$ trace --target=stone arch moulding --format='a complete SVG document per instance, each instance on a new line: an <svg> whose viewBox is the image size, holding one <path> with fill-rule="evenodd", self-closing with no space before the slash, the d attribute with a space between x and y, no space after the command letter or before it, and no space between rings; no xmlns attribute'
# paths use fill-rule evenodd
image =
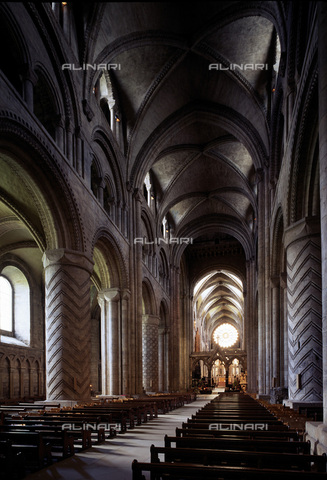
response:
<svg viewBox="0 0 327 480"><path fill-rule="evenodd" d="M301 199L302 193L300 183L305 185L305 176L312 174L307 168L307 163L311 166L318 129L318 79L317 66L311 65L312 71L305 84L306 89L302 84L302 91L297 95L303 94L305 90L305 98L302 97L298 102L297 109L293 113L293 117L298 120L294 123L294 127L290 135L289 150L292 156L292 163L289 173L287 197L288 203L287 217L285 220L285 228L304 216L306 206L302 202L298 202L299 192ZM306 170L301 172L301 165ZM298 211L301 206L302 212ZM307 162L308 158L311 162Z"/></svg>
<svg viewBox="0 0 327 480"><path fill-rule="evenodd" d="M83 251L87 250L82 218L67 177L57 162L52 146L45 139L41 140L39 133L24 121L8 112L0 111L0 159L5 160L13 175L17 176L33 201L35 212L41 223L44 237L43 249L67 248L72 250ZM16 202L13 192L4 192L9 199L13 200L13 208ZM19 191L14 193L19 195Z"/></svg>
<svg viewBox="0 0 327 480"><path fill-rule="evenodd" d="M116 148L116 143L112 141L109 137L108 133L101 126L97 126L92 133L92 140L100 149L100 151L104 154L107 161L112 172L113 177L117 196L117 200L126 203L127 200L126 195L126 188L124 183L124 179L123 166L125 163L125 159L122 155L118 148Z"/></svg>
<svg viewBox="0 0 327 480"><path fill-rule="evenodd" d="M118 287L122 289L129 289L129 277L128 270L124 254L119 242L107 229L102 228L97 231L94 236L92 242L92 252L94 256L95 249L98 249L102 257L102 271L99 279L101 283L101 288L107 288Z"/></svg>
<svg viewBox="0 0 327 480"><path fill-rule="evenodd" d="M37 76L39 72L45 81L52 94L53 100L57 108L57 112L60 116L64 116L65 107L62 98L62 93L58 85L54 83L54 82L46 67L41 63L37 61L34 66L34 70Z"/></svg>
<svg viewBox="0 0 327 480"><path fill-rule="evenodd" d="M160 318L160 322L159 326L162 327L169 327L170 321L170 315L169 308L167 302L165 298L162 298L159 309ZM165 318L161 318L161 313L163 313L164 317Z"/></svg>
<svg viewBox="0 0 327 480"><path fill-rule="evenodd" d="M277 275L280 268L279 264L281 251L283 247L284 222L284 217L283 212L281 207L279 207L275 217L272 222L273 227L272 232L272 236L271 247L272 251L271 256L271 269L272 275Z"/></svg>
<svg viewBox="0 0 327 480"><path fill-rule="evenodd" d="M237 222L232 218L228 216L222 215L218 218L211 215L202 218L201 225L197 222L188 224L185 228L177 232L179 237L196 239L197 237L210 232L218 232L231 235L237 240L238 240L243 249L246 259L255 258L255 244L250 231L244 223ZM180 261L187 244L181 244L179 245L174 245L172 256L176 264L180 264Z"/></svg>
<svg viewBox="0 0 327 480"><path fill-rule="evenodd" d="M144 304L144 314L158 315L158 308L156 300L155 292L154 291L150 280L146 277L144 277L142 283L142 300Z"/></svg>

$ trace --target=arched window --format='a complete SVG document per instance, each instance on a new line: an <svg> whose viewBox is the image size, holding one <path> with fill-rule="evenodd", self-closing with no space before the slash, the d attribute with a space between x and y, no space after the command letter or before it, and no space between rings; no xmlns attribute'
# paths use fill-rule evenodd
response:
<svg viewBox="0 0 327 480"><path fill-rule="evenodd" d="M97 167L94 161L93 161L91 165L91 189L95 197L98 198L98 190L100 182L100 178Z"/></svg>
<svg viewBox="0 0 327 480"><path fill-rule="evenodd" d="M2 269L0 276L0 320L1 342L24 346L30 345L30 288L26 277L20 269L12 265L8 265Z"/></svg>
<svg viewBox="0 0 327 480"><path fill-rule="evenodd" d="M115 207L115 197L112 191L112 189L108 182L107 181L104 189L103 200L104 208L108 214L115 222L115 217L114 213Z"/></svg>
<svg viewBox="0 0 327 480"><path fill-rule="evenodd" d="M0 330L12 334L13 330L13 289L11 284L7 278L1 275L0 276Z"/></svg>
<svg viewBox="0 0 327 480"><path fill-rule="evenodd" d="M0 50L0 68L17 91L22 96L23 89L22 74L23 74L22 67L25 62L23 53L21 47L20 42L16 36L8 18L2 9L2 5L0 5L0 40L2 48Z"/></svg>
<svg viewBox="0 0 327 480"><path fill-rule="evenodd" d="M100 107L104 114L111 129L113 129L114 121L120 121L117 115L114 96L110 77L108 72L102 72L95 85L93 90Z"/></svg>
<svg viewBox="0 0 327 480"><path fill-rule="evenodd" d="M214 341L220 346L224 348L228 348L236 344L236 343L238 339L238 332L236 328L232 325L228 323L223 323L215 329L213 336L214 337Z"/></svg>

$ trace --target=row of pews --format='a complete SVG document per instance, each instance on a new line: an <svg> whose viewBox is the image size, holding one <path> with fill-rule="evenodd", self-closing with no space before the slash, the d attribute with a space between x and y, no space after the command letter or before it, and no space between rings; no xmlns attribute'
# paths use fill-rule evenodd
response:
<svg viewBox="0 0 327 480"><path fill-rule="evenodd" d="M235 479L268 480L284 478L302 480L327 479L326 466L326 456L310 455L310 443L303 440L304 432L289 428L264 406L248 394L236 392L226 392L221 394L206 405L177 429L175 436L164 436L164 447L151 446L150 452L151 458L150 463L142 463L134 460L132 464L133 480L144 480L149 471L151 480L167 479L184 480L211 478L222 480Z"/></svg>
<svg viewBox="0 0 327 480"><path fill-rule="evenodd" d="M125 432L162 414L195 400L195 394L181 394L171 395L167 394L135 399L122 399L102 398L96 399L90 403L79 404L72 407L63 407L56 403L18 403L14 405L0 405L0 478L9 478L13 480L18 480L30 473L50 465L55 462L68 457L92 447Z"/></svg>

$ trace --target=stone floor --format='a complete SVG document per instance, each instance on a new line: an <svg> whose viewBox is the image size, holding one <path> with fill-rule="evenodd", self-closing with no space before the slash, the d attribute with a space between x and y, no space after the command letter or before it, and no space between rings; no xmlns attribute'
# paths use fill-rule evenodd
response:
<svg viewBox="0 0 327 480"><path fill-rule="evenodd" d="M183 422L217 395L216 391L213 395L199 396L196 401L168 413L130 430L126 433L97 446L71 457L25 477L25 480L132 480L132 461L136 459L141 462L150 462L150 447L152 443L158 446L164 446L164 434L175 436L175 427L180 427Z"/></svg>

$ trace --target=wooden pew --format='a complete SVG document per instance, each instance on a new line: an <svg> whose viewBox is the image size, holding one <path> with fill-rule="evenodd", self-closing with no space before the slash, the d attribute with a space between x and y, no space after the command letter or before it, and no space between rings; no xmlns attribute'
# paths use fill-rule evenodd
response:
<svg viewBox="0 0 327 480"><path fill-rule="evenodd" d="M0 440L0 472L7 478L13 480L19 480L23 478L26 474L25 464L25 460L23 455L21 451L15 452L12 447L12 441L8 440Z"/></svg>
<svg viewBox="0 0 327 480"><path fill-rule="evenodd" d="M242 427L235 426L235 429L246 429L246 428L250 429L252 424L255 423L258 427L264 425L264 429L271 431L278 431L289 430L290 428L289 426L282 423L283 422L250 422L242 420L235 422L225 422L227 421L220 422L212 421L212 419L202 418L194 418L187 418L187 425L194 425L196 429L198 425L202 425L199 428L209 428L209 425L219 425L223 429L234 428L230 425L238 425ZM221 428L212 426L211 428L217 428L215 429Z"/></svg>
<svg viewBox="0 0 327 480"><path fill-rule="evenodd" d="M228 438L232 437L247 438L261 438L264 440L270 438L277 438L281 440L286 440L290 441L299 440L303 440L303 435L297 431L293 430L285 430L281 431L271 430L242 430L238 429L234 430L231 429L227 430L210 430L207 428L201 428L202 424L197 425L193 424L183 423L181 428L176 428L176 437L185 436L203 436L208 435L217 438L225 437Z"/></svg>
<svg viewBox="0 0 327 480"><path fill-rule="evenodd" d="M185 448L207 448L227 450L237 450L265 452L276 452L308 454L310 453L310 442L298 441L280 441L276 439L274 440L251 439L231 438L216 438L208 436L204 437L194 436L176 437L165 435L164 439L165 443L165 447L171 447L172 442L176 444L176 447Z"/></svg>
<svg viewBox="0 0 327 480"><path fill-rule="evenodd" d="M45 442L41 433L37 432L0 432L0 441L9 440L13 443L11 447L14 452L22 452L25 458L26 466L41 468L46 464L50 464L52 461L51 448L50 444Z"/></svg>
<svg viewBox="0 0 327 480"><path fill-rule="evenodd" d="M22 419L5 418L4 425L19 425L23 424L33 426L33 425L40 426L45 426L49 428L56 428L61 430L65 430L71 433L76 439L81 441L81 445L83 449L90 448L92 438L94 443L103 443L105 440L105 434L108 433L108 438L112 438L116 435L112 431L112 429L105 429L106 424L105 424L99 420L92 419L92 421L88 422L78 417L75 419L70 416L69 417L45 416L29 416Z"/></svg>
<svg viewBox="0 0 327 480"><path fill-rule="evenodd" d="M126 418L122 415L116 416L114 420L113 417L109 412L101 413L93 412L80 412L65 410L64 411L52 413L50 412L45 412L42 416L43 418L60 419L65 420L66 423L72 423L80 421L90 423L101 423L109 425L115 425L115 426L119 423L120 433L124 433L127 429L126 422ZM113 428L111 429L105 429L106 433L108 431L110 435L114 436ZM36 420L36 416L33 415L28 417Z"/></svg>
<svg viewBox="0 0 327 480"><path fill-rule="evenodd" d="M327 456L311 455L302 455L282 453L234 451L206 449L188 448L174 448L158 447L151 445L150 450L152 463L156 463L160 462L159 455L164 455L164 462L175 462L192 463L206 465L244 466L254 468L283 469L326 472L327 460Z"/></svg>
<svg viewBox="0 0 327 480"><path fill-rule="evenodd" d="M171 476L174 480L198 480L203 478L207 479L240 480L279 480L282 478L287 478L287 480L326 480L326 473L318 472L312 472L293 470L256 469L244 467L237 467L192 465L185 463L168 463L164 462L158 463L142 463L135 460L132 462L133 480L145 480L142 472L147 471L151 472L151 479L154 480L167 476Z"/></svg>
<svg viewBox="0 0 327 480"><path fill-rule="evenodd" d="M118 423L121 425L121 429L120 433L125 433L128 426L132 430L135 426L135 413L131 407L122 407L121 405L117 407L74 407L72 411L68 411L67 413L72 414L76 413L93 416L95 415L100 416L103 421L107 418L111 418L111 423Z"/></svg>
<svg viewBox="0 0 327 480"><path fill-rule="evenodd" d="M34 432L41 433L44 441L51 446L51 452L52 458L66 458L70 456L74 455L75 451L74 440L74 435L58 426L41 425L37 425L4 425L0 426L0 432ZM86 446L85 444L85 448L88 448L92 445Z"/></svg>

